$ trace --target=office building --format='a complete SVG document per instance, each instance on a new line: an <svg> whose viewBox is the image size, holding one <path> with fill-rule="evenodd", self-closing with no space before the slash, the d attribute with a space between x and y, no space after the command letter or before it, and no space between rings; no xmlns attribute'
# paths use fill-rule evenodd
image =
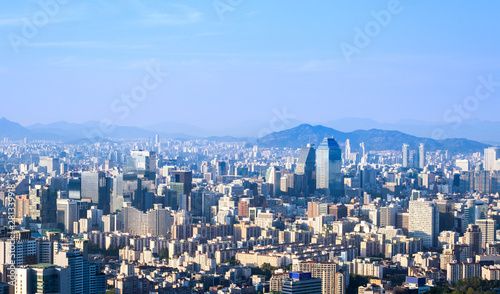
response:
<svg viewBox="0 0 500 294"><path fill-rule="evenodd" d="M429 248L435 247L438 245L439 225L439 209L436 204L428 201L424 201L424 199L420 199L409 202L409 237L418 238L422 238L424 247Z"/></svg>
<svg viewBox="0 0 500 294"><path fill-rule="evenodd" d="M474 256L482 254L482 233L478 225L472 224L470 224L464 234L464 243L468 245L470 247L471 255L473 258Z"/></svg>
<svg viewBox="0 0 500 294"><path fill-rule="evenodd" d="M402 165L404 168L408 168L410 167L409 162L410 156L409 149L409 145L407 144L403 144L402 150L403 160Z"/></svg>
<svg viewBox="0 0 500 294"><path fill-rule="evenodd" d="M315 173L316 154L313 144L307 144L307 147L303 147L300 152L295 171L299 175L305 175L305 180L306 186L304 190L306 191L305 196L313 193L316 188Z"/></svg>
<svg viewBox="0 0 500 294"><path fill-rule="evenodd" d="M187 171L173 170L175 171L171 171L171 179L170 184L173 190L176 190L178 194L183 194L187 196L190 196L192 188L192 173L191 171ZM181 184L183 185L178 185Z"/></svg>
<svg viewBox="0 0 500 294"><path fill-rule="evenodd" d="M71 292L65 292L63 293L80 294L104 294L106 290L106 283L102 281L105 280L105 275L99 272L99 266L90 262L84 258L84 253L80 250L73 250L69 251L60 251L54 255L54 264L63 267L69 267L70 271L70 276Z"/></svg>
<svg viewBox="0 0 500 294"><path fill-rule="evenodd" d="M155 180L156 176L157 160L157 156L156 152L151 151L137 150L131 150L130 154L127 158L127 167L126 169L127 173L134 173L142 176L150 180Z"/></svg>
<svg viewBox="0 0 500 294"><path fill-rule="evenodd" d="M316 152L316 189L322 189L328 192L330 196L337 197L343 196L344 189L343 178L341 171L341 167L342 161L340 148L336 141L332 138L325 138L319 146Z"/></svg>
<svg viewBox="0 0 500 294"><path fill-rule="evenodd" d="M481 232L482 237L481 240L481 245L483 249L486 248L486 244L488 243L492 243L495 241L496 231L496 222L493 218L490 218L486 219L482 219L476 220L476 224L479 228Z"/></svg>
<svg viewBox="0 0 500 294"><path fill-rule="evenodd" d="M80 200L81 198L81 179L79 178L72 178L68 179L68 198L71 199Z"/></svg>
<svg viewBox="0 0 500 294"><path fill-rule="evenodd" d="M110 213L111 190L110 183L106 178L104 172L95 171L84 171L81 175L81 198L88 201L97 204L98 208L103 210L105 215Z"/></svg>
<svg viewBox="0 0 500 294"><path fill-rule="evenodd" d="M489 147L485 149L484 150L484 170L489 171L499 170L500 166L500 147Z"/></svg>
<svg viewBox="0 0 500 294"><path fill-rule="evenodd" d="M42 263L20 268L15 268L15 280L14 293L19 294L42 293L64 294L69 293L73 293L71 287L71 275L69 267L62 267L51 264Z"/></svg>
<svg viewBox="0 0 500 294"><path fill-rule="evenodd" d="M299 272L291 272L288 279L283 280L282 288L283 294L322 294L322 288L321 279L317 278L312 278L311 273Z"/></svg>
<svg viewBox="0 0 500 294"><path fill-rule="evenodd" d="M422 142L419 146L418 153L418 157L419 161L418 166L421 170L422 169L425 167L426 163L426 155L425 146Z"/></svg>
<svg viewBox="0 0 500 294"><path fill-rule="evenodd" d="M30 189L29 195L30 211L29 215L31 219L41 224L41 229L54 229L57 225L57 195L56 191L52 190L47 186L36 185L34 189Z"/></svg>

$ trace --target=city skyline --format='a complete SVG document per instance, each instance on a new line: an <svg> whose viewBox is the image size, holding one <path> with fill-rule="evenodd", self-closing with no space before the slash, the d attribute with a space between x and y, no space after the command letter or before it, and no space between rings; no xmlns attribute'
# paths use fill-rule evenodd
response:
<svg viewBox="0 0 500 294"><path fill-rule="evenodd" d="M360 1L170 0L77 1L65 0L15 0L0 4L0 170L0 293L29 294L270 294L409 294L418 293L489 294L500 293L500 78L499 1L472 2L413 0Z"/></svg>

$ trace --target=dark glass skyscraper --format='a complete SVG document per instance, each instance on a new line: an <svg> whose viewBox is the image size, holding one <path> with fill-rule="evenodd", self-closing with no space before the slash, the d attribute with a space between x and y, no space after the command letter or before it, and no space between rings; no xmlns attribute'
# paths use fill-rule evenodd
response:
<svg viewBox="0 0 500 294"><path fill-rule="evenodd" d="M299 175L305 175L306 186L304 190L306 191L306 196L313 193L316 187L315 174L315 170L316 156L314 147L312 144L308 144L307 147L303 147L300 152L298 160L296 167L296 173Z"/></svg>
<svg viewBox="0 0 500 294"><path fill-rule="evenodd" d="M342 161L340 148L337 142L332 138L325 138L319 146L316 152L316 189L328 189L330 196L339 197L343 196L344 185L343 184L343 179L341 171L341 167Z"/></svg>
<svg viewBox="0 0 500 294"><path fill-rule="evenodd" d="M110 189L111 191L110 182L106 178L104 172L98 171L84 171L81 175L81 199L89 200L93 203L97 204L99 209L102 209L104 213L110 213Z"/></svg>

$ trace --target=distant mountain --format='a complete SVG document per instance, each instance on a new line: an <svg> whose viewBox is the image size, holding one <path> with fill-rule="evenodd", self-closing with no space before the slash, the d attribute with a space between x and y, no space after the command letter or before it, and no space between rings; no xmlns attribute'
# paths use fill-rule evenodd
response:
<svg viewBox="0 0 500 294"><path fill-rule="evenodd" d="M453 123L437 123L408 119L403 120L393 123L381 123L371 119L359 118L342 118L337 120L325 122L323 125L345 132L351 132L357 130L368 130L372 129L395 130L419 137L431 137L436 129L440 129L444 134L443 138L466 138L490 144L500 144L500 122L495 122L476 119L465 120L459 124Z"/></svg>
<svg viewBox="0 0 500 294"><path fill-rule="evenodd" d="M345 132L319 125L315 126L304 124L282 131L274 132L259 139L255 137L215 136L208 137L202 136L193 136L182 133L169 133L176 129L154 130L147 130L143 128L126 126L116 126L109 132L102 132L97 121L91 121L80 124L61 121L49 124L37 124L26 127L1 117L0 122L0 139L4 137L15 140L20 140L24 138L40 140L53 140L69 142L86 142L88 137L103 135L105 141L120 139L153 138L157 133L161 138L187 140L192 139L202 139L220 142L245 142L249 144L257 144L264 147L284 147L299 148L309 143L319 144L324 137L333 137L338 141L339 145L344 146L345 140L349 138L353 150L357 150L360 142L364 142L367 150L400 150L404 143L408 144L415 149L421 143L425 143L428 150L449 150L453 152L481 152L490 145L466 139L454 139L434 140L407 134L400 131L390 131L378 129L360 130Z"/></svg>
<svg viewBox="0 0 500 294"><path fill-rule="evenodd" d="M55 134L42 132L34 132L28 129L17 123L10 121L3 117L0 120L0 138L4 138L4 137L8 138L12 140L21 140L25 138L29 139L44 140L61 140L61 137Z"/></svg>
<svg viewBox="0 0 500 294"><path fill-rule="evenodd" d="M3 117L0 120L0 136L1 138L5 137L16 140L22 139L26 137L30 137L31 138L34 134L29 130L17 123L13 122L10 121Z"/></svg>
<svg viewBox="0 0 500 294"><path fill-rule="evenodd" d="M376 129L366 130L359 130L351 132L343 132L320 125L314 126L307 124L302 124L300 126L279 132L272 133L257 140L257 145L265 147L282 147L299 148L304 146L308 143L314 143L316 147L326 137L333 137L343 147L347 139L349 139L353 152L358 150L360 142L364 142L366 149L375 151L388 150L401 150L403 144L409 144L411 148L416 149L420 143L424 143L428 151L437 150L448 150L452 152L481 152L490 145L465 139L452 139L436 140L409 135L398 131L389 131Z"/></svg>
<svg viewBox="0 0 500 294"><path fill-rule="evenodd" d="M123 126L115 126L108 131L105 129L101 129L99 121L90 121L80 124L74 123L70 123L63 121L48 124L36 124L26 127L34 134L49 134L56 135L66 141L77 142L81 139L93 138L97 136L103 136L104 138L115 139L126 139L153 138L157 133L161 138L178 139L189 139L194 137L181 133L174 133L158 132L137 127Z"/></svg>
<svg viewBox="0 0 500 294"><path fill-rule="evenodd" d="M76 140L82 138L85 127L79 124L67 122L63 121L47 124L35 124L26 127L34 133L44 133L53 134L61 137L67 140Z"/></svg>

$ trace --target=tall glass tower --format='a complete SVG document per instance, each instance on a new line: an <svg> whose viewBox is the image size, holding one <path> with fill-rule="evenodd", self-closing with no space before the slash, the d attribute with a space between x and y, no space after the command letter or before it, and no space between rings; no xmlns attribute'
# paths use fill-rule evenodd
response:
<svg viewBox="0 0 500 294"><path fill-rule="evenodd" d="M320 144L316 152L316 185L317 189L328 189L331 196L338 197L343 196L344 187L343 183L343 179L341 171L341 167L342 161L340 148L337 142L332 138L325 138Z"/></svg>
<svg viewBox="0 0 500 294"><path fill-rule="evenodd" d="M314 146L313 144L307 144L307 147L303 147L300 152L298 160L296 167L296 173L300 175L305 175L306 179L306 193L308 197L310 193L313 194L316 187L315 178L315 166L316 156Z"/></svg>

